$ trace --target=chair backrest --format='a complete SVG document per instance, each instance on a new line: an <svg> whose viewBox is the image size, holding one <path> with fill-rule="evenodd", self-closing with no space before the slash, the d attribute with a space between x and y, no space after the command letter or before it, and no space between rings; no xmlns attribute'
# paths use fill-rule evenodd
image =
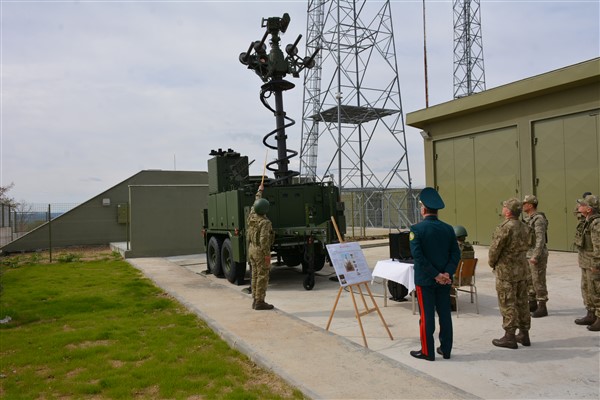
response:
<svg viewBox="0 0 600 400"><path fill-rule="evenodd" d="M471 259L461 259L457 268L456 273L456 281L454 283L455 286L467 285L472 283L472 279L475 275L475 271L478 259L476 257Z"/></svg>

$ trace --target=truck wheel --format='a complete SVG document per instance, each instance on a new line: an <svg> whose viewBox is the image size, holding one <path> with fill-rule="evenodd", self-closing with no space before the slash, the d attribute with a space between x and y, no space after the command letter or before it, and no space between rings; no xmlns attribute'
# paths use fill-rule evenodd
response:
<svg viewBox="0 0 600 400"><path fill-rule="evenodd" d="M221 265L221 244L217 237L213 236L209 240L207 248L207 263L209 271L213 274L218 277L222 277L223 273Z"/></svg>
<svg viewBox="0 0 600 400"><path fill-rule="evenodd" d="M321 271L323 267L324 267L326 255L323 253L315 253L314 258L314 268L315 272ZM302 272L307 274L309 266L307 261L303 259L302 262Z"/></svg>
<svg viewBox="0 0 600 400"><path fill-rule="evenodd" d="M233 250L231 242L229 239L226 239L223 244L221 251L221 262L222 270L224 274L226 279L231 283L237 283L239 285L243 284L244 276L245 275L246 263L242 262L235 262L233 258Z"/></svg>
<svg viewBox="0 0 600 400"><path fill-rule="evenodd" d="M291 267L295 267L301 264L302 260L302 253L286 253L282 255L282 259L286 266Z"/></svg>
<svg viewBox="0 0 600 400"><path fill-rule="evenodd" d="M304 279L303 283L303 287L306 289L304 290L312 290L314 287L315 283L314 274L310 274Z"/></svg>

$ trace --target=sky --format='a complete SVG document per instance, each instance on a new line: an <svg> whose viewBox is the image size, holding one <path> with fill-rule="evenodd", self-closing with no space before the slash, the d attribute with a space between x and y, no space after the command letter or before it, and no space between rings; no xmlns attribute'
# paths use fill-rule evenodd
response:
<svg viewBox="0 0 600 400"><path fill-rule="evenodd" d="M260 78L238 62L238 55L262 37L261 18L290 14L291 22L281 44L293 43L298 34L306 35L306 13L308 1L51 1L0 1L0 62L1 66L0 131L0 186L14 185L7 195L22 203L82 203L141 171L149 169L188 171L206 171L210 149L231 148L255 160L250 174L260 175L265 154L262 137L276 126L274 116L259 103ZM600 0L480 1L486 88L490 89L600 56ZM404 114L425 108L422 0L400 0L391 2L399 80ZM453 1L426 1L428 84L430 107L453 99ZM283 94L285 112L298 123L287 131L289 148L299 149L301 140L302 80L289 77L298 87ZM423 142L418 129L406 126L407 149L413 187L425 186ZM392 151L381 150L382 160L394 160ZM304 39L298 45L304 53Z"/></svg>

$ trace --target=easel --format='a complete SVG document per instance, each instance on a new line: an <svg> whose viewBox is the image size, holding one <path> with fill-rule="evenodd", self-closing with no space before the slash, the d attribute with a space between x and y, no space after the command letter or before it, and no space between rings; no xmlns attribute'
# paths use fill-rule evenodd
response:
<svg viewBox="0 0 600 400"><path fill-rule="evenodd" d="M338 293L335 300L334 305L329 318L326 329L328 331L340 297L344 287L348 287L350 290L356 318L357 318L363 339L364 344L368 349L368 346L364 330L361 319L361 317L375 311L377 312L391 340L394 339L380 310L376 303L371 291L368 285L368 281L358 283L350 284L346 286L340 286ZM355 295L354 288L357 289L364 306L364 311L359 312ZM335 220L332 216L331 219L340 243L344 243ZM366 291L371 299L373 307L369 308L362 289L361 285L365 286Z"/></svg>

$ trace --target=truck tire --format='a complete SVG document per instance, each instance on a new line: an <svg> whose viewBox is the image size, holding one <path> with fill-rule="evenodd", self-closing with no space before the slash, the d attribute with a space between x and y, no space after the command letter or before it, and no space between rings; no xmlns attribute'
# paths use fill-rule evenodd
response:
<svg viewBox="0 0 600 400"><path fill-rule="evenodd" d="M314 258L314 268L315 272L321 271L324 266L326 257L326 253L315 253ZM307 261L303 259L302 262L302 272L307 274L309 266Z"/></svg>
<svg viewBox="0 0 600 400"><path fill-rule="evenodd" d="M290 253L286 253L282 254L282 259L285 265L289 267L295 267L301 264L303 256L301 252L288 252Z"/></svg>
<svg viewBox="0 0 600 400"><path fill-rule="evenodd" d="M222 271L226 279L231 283L237 283L239 285L243 284L245 274L246 266L246 262L238 262L234 261L233 256L233 248L230 239L225 239L221 249L221 263Z"/></svg>
<svg viewBox="0 0 600 400"><path fill-rule="evenodd" d="M213 274L218 277L222 277L223 273L221 263L221 243L217 237L213 236L209 240L207 248L207 264L209 271Z"/></svg>

